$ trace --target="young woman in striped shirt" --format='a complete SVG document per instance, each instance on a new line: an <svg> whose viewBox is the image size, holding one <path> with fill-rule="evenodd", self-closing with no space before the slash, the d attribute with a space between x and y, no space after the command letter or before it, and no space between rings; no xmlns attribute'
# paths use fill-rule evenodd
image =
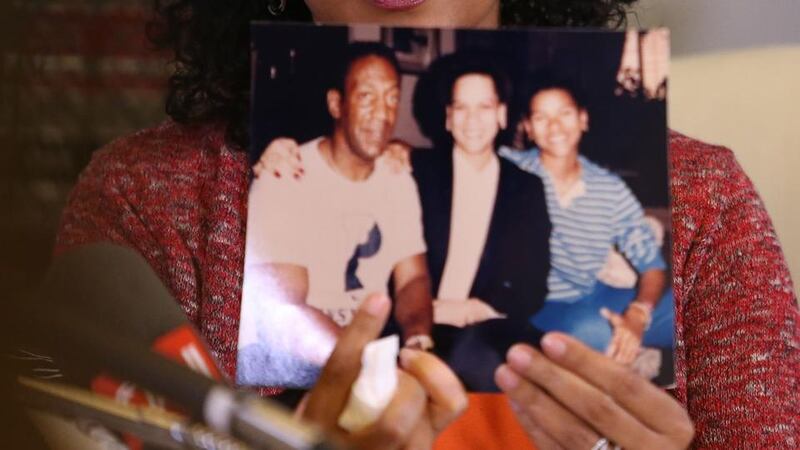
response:
<svg viewBox="0 0 800 450"><path fill-rule="evenodd" d="M642 346L672 348L674 315L671 289L666 289L666 267L656 235L645 219L642 206L621 178L578 154L580 142L589 125L589 114L568 82L563 80L551 79L541 82L531 90L523 125L528 138L536 147L526 151L501 150L501 154L523 169L540 176L544 183L548 210L553 227L550 239L551 269L548 281L548 296L544 306L531 320L540 330L567 332L599 351L604 351L619 362L628 365L633 363ZM597 279L613 248L622 254L638 274L638 289L613 287Z"/></svg>

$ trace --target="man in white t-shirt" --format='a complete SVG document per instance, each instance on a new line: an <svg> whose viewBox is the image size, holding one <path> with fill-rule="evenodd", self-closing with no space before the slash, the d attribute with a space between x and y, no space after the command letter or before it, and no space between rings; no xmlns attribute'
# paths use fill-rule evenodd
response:
<svg viewBox="0 0 800 450"><path fill-rule="evenodd" d="M237 381L244 384L275 385L306 387L311 384L332 349L341 327L348 324L358 306L372 292L386 292L390 276L394 284L394 312L406 346L425 347L431 343L432 303L417 189L410 174L390 170L374 163L387 146L394 129L400 93L397 65L391 50L379 44L355 43L350 46L344 62L340 82L327 92L327 108L334 122L333 134L310 141L299 148L305 172L302 182L260 177L254 181L250 193Z"/></svg>

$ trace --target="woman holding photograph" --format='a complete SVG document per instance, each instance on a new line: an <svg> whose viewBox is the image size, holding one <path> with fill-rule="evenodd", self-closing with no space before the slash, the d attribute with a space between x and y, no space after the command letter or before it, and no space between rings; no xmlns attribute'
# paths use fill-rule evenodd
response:
<svg viewBox="0 0 800 450"><path fill-rule="evenodd" d="M541 353L528 346L514 346L496 375L524 431L541 448L599 449L612 441L626 448L685 448L693 438L696 447L795 447L800 437L800 391L796 390L800 361L800 319L792 286L772 225L754 189L729 150L708 146L675 133L669 136L673 209L677 384L673 397L606 357L557 332L544 336ZM157 18L151 30L157 43L175 52L175 70L170 80L166 108L172 120L116 141L94 156L71 195L57 240L57 253L89 242L110 241L131 247L144 256L207 340L225 372L234 375L241 291L248 179L247 140L250 68L249 21L279 19L333 23L366 22L390 25L493 27L501 25L596 26L622 23L629 0L534 0L268 0L226 2L156 1ZM343 436L362 448L425 448L461 410L461 391L452 385L451 373L426 354L406 351L401 359L408 376L405 390L392 402L394 413L408 404L410 415L386 416L365 433ZM357 331L329 361L330 381L316 387L305 416L333 429L354 372L340 373L373 329L370 324ZM505 398L480 403L465 416L469 421L448 436L455 448L523 448L513 430L497 424ZM362 317L386 317L385 303L379 302Z"/></svg>

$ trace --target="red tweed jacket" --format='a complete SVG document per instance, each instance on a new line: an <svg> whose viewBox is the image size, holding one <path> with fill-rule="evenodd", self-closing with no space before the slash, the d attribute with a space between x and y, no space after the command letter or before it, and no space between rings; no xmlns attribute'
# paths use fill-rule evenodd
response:
<svg viewBox="0 0 800 450"><path fill-rule="evenodd" d="M677 339L677 399L685 403L697 429L696 448L798 448L800 442L800 316L790 277L775 233L757 193L729 150L704 144L673 132L670 137L671 182ZM55 252L85 243L107 240L137 249L149 262L187 314L205 336L224 370L232 377L235 370L243 268L248 181L247 155L226 145L222 126L186 127L169 122L117 140L95 154L72 193L64 213Z"/></svg>

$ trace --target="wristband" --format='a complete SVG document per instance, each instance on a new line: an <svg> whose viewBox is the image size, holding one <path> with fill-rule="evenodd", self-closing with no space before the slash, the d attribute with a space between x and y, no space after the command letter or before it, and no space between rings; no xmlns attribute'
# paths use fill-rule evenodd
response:
<svg viewBox="0 0 800 450"><path fill-rule="evenodd" d="M644 330L646 331L650 328L652 321L652 316L653 308L648 304L638 301L634 301L629 304L629 308L633 308L637 309L643 313L646 317L646 321Z"/></svg>

